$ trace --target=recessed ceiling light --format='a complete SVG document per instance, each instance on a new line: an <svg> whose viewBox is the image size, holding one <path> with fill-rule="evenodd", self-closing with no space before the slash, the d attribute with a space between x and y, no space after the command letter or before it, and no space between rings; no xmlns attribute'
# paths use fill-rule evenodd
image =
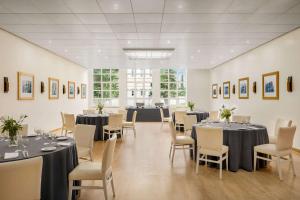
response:
<svg viewBox="0 0 300 200"><path fill-rule="evenodd" d="M172 42L169 40L167 40L167 43L170 44Z"/></svg>
<svg viewBox="0 0 300 200"><path fill-rule="evenodd" d="M232 49L231 48L230 53L234 53L234 50Z"/></svg>
<svg viewBox="0 0 300 200"><path fill-rule="evenodd" d="M248 40L244 41L247 43L245 44L250 44L250 41Z"/></svg>
<svg viewBox="0 0 300 200"><path fill-rule="evenodd" d="M129 44L131 44L131 41L129 40L126 42Z"/></svg>
<svg viewBox="0 0 300 200"><path fill-rule="evenodd" d="M108 59L108 56L105 56L105 59Z"/></svg>
<svg viewBox="0 0 300 200"><path fill-rule="evenodd" d="M190 56L191 59L194 59L194 56Z"/></svg>
<svg viewBox="0 0 300 200"><path fill-rule="evenodd" d="M214 64L216 62L214 61L210 61L210 64Z"/></svg>
<svg viewBox="0 0 300 200"><path fill-rule="evenodd" d="M53 42L50 40L47 42L50 44Z"/></svg>
<svg viewBox="0 0 300 200"><path fill-rule="evenodd" d="M199 53L202 51L199 49L196 51Z"/></svg>
<svg viewBox="0 0 300 200"><path fill-rule="evenodd" d="M123 50L127 56L130 60L164 60L169 59L172 55L175 49L173 48L124 48Z"/></svg>
<svg viewBox="0 0 300 200"><path fill-rule="evenodd" d="M115 3L113 5L113 9L118 10L119 8L119 4Z"/></svg>
<svg viewBox="0 0 300 200"><path fill-rule="evenodd" d="M68 50L67 49L64 50L67 54Z"/></svg>
<svg viewBox="0 0 300 200"><path fill-rule="evenodd" d="M176 7L178 7L178 9L182 9L184 7L180 4Z"/></svg>
<svg viewBox="0 0 300 200"><path fill-rule="evenodd" d="M100 53L101 53L101 49L98 49L97 52Z"/></svg>

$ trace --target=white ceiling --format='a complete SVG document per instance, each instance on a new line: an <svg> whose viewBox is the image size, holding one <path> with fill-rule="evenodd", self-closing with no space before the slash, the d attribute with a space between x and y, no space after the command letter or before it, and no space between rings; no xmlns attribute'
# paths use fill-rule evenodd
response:
<svg viewBox="0 0 300 200"><path fill-rule="evenodd" d="M182 67L208 69L213 67L298 27L300 23L300 0L0 0L0 24L2 28L88 68L99 67ZM122 50L124 48L175 48L175 52L169 61L129 61Z"/></svg>

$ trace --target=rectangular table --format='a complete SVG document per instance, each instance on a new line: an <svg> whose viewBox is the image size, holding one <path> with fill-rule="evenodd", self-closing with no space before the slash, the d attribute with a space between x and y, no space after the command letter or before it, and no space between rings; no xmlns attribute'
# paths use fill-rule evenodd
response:
<svg viewBox="0 0 300 200"><path fill-rule="evenodd" d="M133 114L134 111L137 111L137 117L136 121L139 122L161 122L160 108L155 108L155 107L153 108L127 108L127 121L131 121ZM167 108L163 108L164 115L165 117L169 117L169 109Z"/></svg>

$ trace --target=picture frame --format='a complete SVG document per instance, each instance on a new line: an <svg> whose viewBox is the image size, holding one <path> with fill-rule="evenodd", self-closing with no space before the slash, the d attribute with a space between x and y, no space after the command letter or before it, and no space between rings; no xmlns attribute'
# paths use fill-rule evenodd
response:
<svg viewBox="0 0 300 200"><path fill-rule="evenodd" d="M279 71L277 71L268 73L262 75L262 96L264 100L279 100Z"/></svg>
<svg viewBox="0 0 300 200"><path fill-rule="evenodd" d="M35 92L34 83L34 75L29 73L21 72L17 72L18 91L18 95L17 96L18 100L34 100L34 90Z"/></svg>
<svg viewBox="0 0 300 200"><path fill-rule="evenodd" d="M81 84L81 97L82 99L86 99L87 85L85 84Z"/></svg>
<svg viewBox="0 0 300 200"><path fill-rule="evenodd" d="M240 78L238 82L238 86L239 92L238 90L239 99L249 99L249 77L243 77L245 78Z"/></svg>
<svg viewBox="0 0 300 200"><path fill-rule="evenodd" d="M216 99L217 97L218 99L218 84L213 84L212 87L212 98Z"/></svg>
<svg viewBox="0 0 300 200"><path fill-rule="evenodd" d="M230 81L225 81L227 82L223 82L223 99L230 99Z"/></svg>
<svg viewBox="0 0 300 200"><path fill-rule="evenodd" d="M48 98L51 100L55 99L59 99L59 79L54 78L50 77L48 79Z"/></svg>
<svg viewBox="0 0 300 200"><path fill-rule="evenodd" d="M71 99L75 99L76 88L75 87L75 82L71 81L68 81L68 98Z"/></svg>

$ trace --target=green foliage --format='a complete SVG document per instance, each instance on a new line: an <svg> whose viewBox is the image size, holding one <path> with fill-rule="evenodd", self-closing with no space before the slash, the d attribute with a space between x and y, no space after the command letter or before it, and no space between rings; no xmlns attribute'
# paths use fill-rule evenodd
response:
<svg viewBox="0 0 300 200"><path fill-rule="evenodd" d="M97 108L99 114L101 114L104 107L104 103L103 105L101 101L99 101L96 108Z"/></svg>
<svg viewBox="0 0 300 200"><path fill-rule="evenodd" d="M195 105L196 104L190 101L188 101L188 104L187 104L191 111L193 111Z"/></svg>
<svg viewBox="0 0 300 200"><path fill-rule="evenodd" d="M221 119L224 119L229 120L229 119L232 115L234 110L236 109L235 107L231 108L227 108L223 105L221 109L220 108L220 113Z"/></svg>
<svg viewBox="0 0 300 200"><path fill-rule="evenodd" d="M10 138L12 138L16 136L18 132L18 131L22 129L22 122L25 121L23 120L29 116L26 115L21 115L19 119L17 120L16 120L11 117L2 117L1 116L0 121L2 124L0 127L2 131L2 133L7 132L9 133Z"/></svg>

